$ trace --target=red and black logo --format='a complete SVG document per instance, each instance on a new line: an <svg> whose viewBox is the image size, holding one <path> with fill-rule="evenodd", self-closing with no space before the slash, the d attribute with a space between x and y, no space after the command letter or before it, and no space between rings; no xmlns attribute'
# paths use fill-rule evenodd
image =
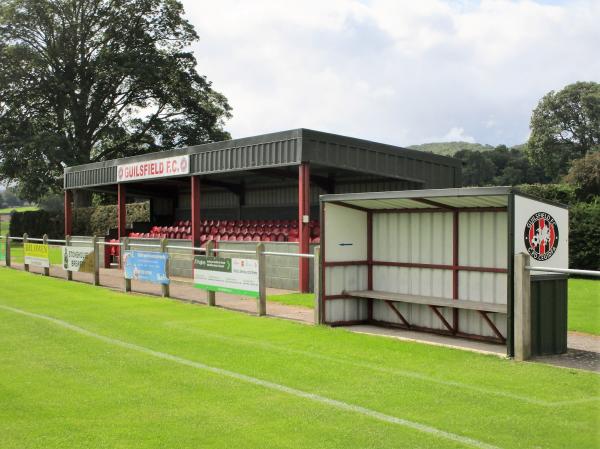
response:
<svg viewBox="0 0 600 449"><path fill-rule="evenodd" d="M549 259L555 252L557 248L559 240L559 232L557 224L553 217L547 213L543 212L538 212L529 218L524 231L524 238L525 246L530 254L535 260L542 261Z"/></svg>

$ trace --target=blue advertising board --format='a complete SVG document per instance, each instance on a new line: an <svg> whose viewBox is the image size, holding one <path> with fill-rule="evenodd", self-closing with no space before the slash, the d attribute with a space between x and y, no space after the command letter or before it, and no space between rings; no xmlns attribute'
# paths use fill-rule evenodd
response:
<svg viewBox="0 0 600 449"><path fill-rule="evenodd" d="M160 284L169 284L169 279L166 272L168 255L164 253L141 251L125 251L124 256L124 270L125 278L134 280L145 281Z"/></svg>

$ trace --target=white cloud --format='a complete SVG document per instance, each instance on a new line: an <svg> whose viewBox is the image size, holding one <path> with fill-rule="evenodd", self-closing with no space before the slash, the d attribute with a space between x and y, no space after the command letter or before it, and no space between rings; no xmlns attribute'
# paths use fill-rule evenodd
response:
<svg viewBox="0 0 600 449"><path fill-rule="evenodd" d="M189 18L202 38L194 48L200 69L231 102L234 116L226 126L235 137L298 127L307 127L402 145L425 142L429 136L455 135L485 143L519 144L527 134L531 110L546 92L578 80L598 80L600 60L596 57L600 34L600 2L589 0L574 1L563 4L542 4L531 1L509 1L491 0L456 2L433 0L408 1L386 0L358 1L349 0L305 1L258 0L250 2L233 1L183 0Z"/></svg>
<svg viewBox="0 0 600 449"><path fill-rule="evenodd" d="M437 142L459 142L457 141L475 143L476 141L474 137L469 135L465 134L465 130L461 127L452 127L444 136L440 137L435 137L427 139L428 141Z"/></svg>

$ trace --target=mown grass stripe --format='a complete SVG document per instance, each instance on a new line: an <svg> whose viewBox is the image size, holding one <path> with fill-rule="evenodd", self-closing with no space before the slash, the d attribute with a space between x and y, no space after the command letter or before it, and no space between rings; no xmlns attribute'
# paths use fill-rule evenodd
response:
<svg viewBox="0 0 600 449"><path fill-rule="evenodd" d="M0 305L0 309L49 322L82 335L97 339L106 343L132 350L165 360L202 370L248 383L331 406L338 409L360 414L384 422L399 425L424 433L472 447L483 449L499 449L499 447L474 439L449 432L416 422L389 415L364 407L329 398L283 385L205 364L124 341L95 333L65 321L45 315L34 313L4 305Z"/></svg>

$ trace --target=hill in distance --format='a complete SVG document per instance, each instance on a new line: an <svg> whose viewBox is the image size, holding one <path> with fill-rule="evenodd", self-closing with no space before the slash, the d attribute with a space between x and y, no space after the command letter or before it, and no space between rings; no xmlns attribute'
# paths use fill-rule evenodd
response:
<svg viewBox="0 0 600 449"><path fill-rule="evenodd" d="M462 150L479 151L483 152L492 150L495 148L491 145L483 144L458 141L456 142L446 142L428 143L417 145L412 145L407 148L429 152L445 156L454 156L455 153Z"/></svg>

